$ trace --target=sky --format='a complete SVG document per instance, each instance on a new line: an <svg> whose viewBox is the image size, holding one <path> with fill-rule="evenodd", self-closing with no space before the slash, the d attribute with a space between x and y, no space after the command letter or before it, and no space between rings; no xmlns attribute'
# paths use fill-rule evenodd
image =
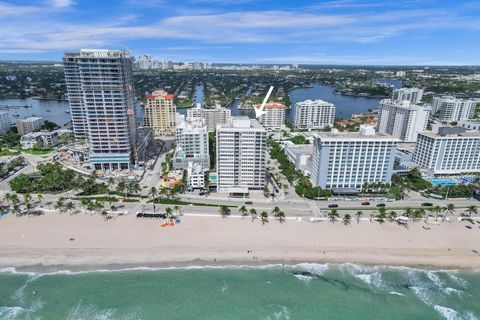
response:
<svg viewBox="0 0 480 320"><path fill-rule="evenodd" d="M135 56L149 54L157 58L183 62L202 61L217 63L302 64L391 65L480 65L480 1L394 0L339 0L317 1L295 0L65 0L0 0L0 60L39 60L60 61L65 51L74 51L84 48L129 49Z"/></svg>

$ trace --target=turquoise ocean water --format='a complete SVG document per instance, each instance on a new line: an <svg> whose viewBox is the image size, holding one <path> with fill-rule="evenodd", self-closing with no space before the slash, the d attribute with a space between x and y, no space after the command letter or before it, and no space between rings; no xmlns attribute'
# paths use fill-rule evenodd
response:
<svg viewBox="0 0 480 320"><path fill-rule="evenodd" d="M242 319L274 320L279 319L480 319L480 273L463 271L433 271L409 268L389 267L369 267L350 264L336 265L302 264L296 266L238 267L209 267L165 269L136 269L117 271L103 271L78 273L62 272L44 274L38 273L21 273L9 268L0 270L0 319L92 319L96 320L113 319Z"/></svg>

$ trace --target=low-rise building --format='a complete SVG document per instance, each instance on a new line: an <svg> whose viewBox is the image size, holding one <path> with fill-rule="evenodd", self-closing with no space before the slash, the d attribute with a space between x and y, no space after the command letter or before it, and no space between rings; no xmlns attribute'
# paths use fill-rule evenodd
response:
<svg viewBox="0 0 480 320"><path fill-rule="evenodd" d="M313 154L313 144L309 144L297 145L290 142L284 143L284 152L287 156L289 160L293 163L298 170L310 171L311 167L311 162Z"/></svg>
<svg viewBox="0 0 480 320"><path fill-rule="evenodd" d="M361 126L359 133L347 132L339 132L334 129L330 132L319 132L314 134L314 145L312 167L312 174L311 178L314 184L322 188L335 189L353 189L360 191L364 183L390 183L394 164L396 146L399 140L389 135L376 133L373 127L365 126Z"/></svg>
<svg viewBox="0 0 480 320"><path fill-rule="evenodd" d="M40 130L45 121L42 117L28 117L30 118L21 119L17 119L16 122L17 130L19 135L24 135L31 132L35 131Z"/></svg>
<svg viewBox="0 0 480 320"><path fill-rule="evenodd" d="M264 110L266 113L259 117L259 122L269 131L277 131L281 130L284 126L285 122L285 117L286 107L284 104L276 102L271 102L264 105Z"/></svg>
<svg viewBox="0 0 480 320"><path fill-rule="evenodd" d="M197 163L193 161L189 161L187 169L187 183L189 188L194 189L201 189L205 188L205 170L201 163Z"/></svg>
<svg viewBox="0 0 480 320"><path fill-rule="evenodd" d="M319 100L309 100L298 102L293 105L293 110L291 110L292 118L292 122L295 127L301 129L322 129L328 127L333 127L335 119L335 108L334 104L326 102L322 100L318 99Z"/></svg>
<svg viewBox="0 0 480 320"><path fill-rule="evenodd" d="M438 129L438 132L423 132L419 134L413 158L413 161L422 168L427 170L434 175L443 175L480 172L480 132L476 131L468 131L462 127L443 127Z"/></svg>
<svg viewBox="0 0 480 320"><path fill-rule="evenodd" d="M54 146L58 144L58 133L54 131L51 132L43 131L41 132L31 132L26 134L21 137L20 142L22 148L26 149L30 149L36 147L49 147Z"/></svg>

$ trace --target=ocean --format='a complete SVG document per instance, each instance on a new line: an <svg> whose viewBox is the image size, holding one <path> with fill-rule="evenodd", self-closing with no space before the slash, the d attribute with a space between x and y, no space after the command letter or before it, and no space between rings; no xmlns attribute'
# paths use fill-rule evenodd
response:
<svg viewBox="0 0 480 320"><path fill-rule="evenodd" d="M237 267L192 267L159 269L143 268L115 271L36 273L23 273L11 268L0 270L0 319L41 319L96 320L117 319L122 320L153 319L251 319L266 320L299 319L424 319L480 319L480 273L472 271L438 271L401 267L378 267L349 264L335 265L323 264L300 264L293 266Z"/></svg>

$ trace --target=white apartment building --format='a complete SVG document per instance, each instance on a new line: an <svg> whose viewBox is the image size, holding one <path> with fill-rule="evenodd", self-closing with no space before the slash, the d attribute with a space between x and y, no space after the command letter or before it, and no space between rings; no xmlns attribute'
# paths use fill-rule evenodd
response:
<svg viewBox="0 0 480 320"><path fill-rule="evenodd" d="M146 100L145 108L144 123L145 126L153 128L155 137L158 138L164 136L172 136L175 134L176 120L176 108L174 104L174 95L168 93L159 87L157 90L145 96Z"/></svg>
<svg viewBox="0 0 480 320"><path fill-rule="evenodd" d="M177 114L176 141L176 148L173 160L173 165L175 169L187 169L189 161L201 163L204 168L209 168L210 164L210 160L208 138L208 132L205 120L196 118L191 119L187 118L183 115Z"/></svg>
<svg viewBox="0 0 480 320"><path fill-rule="evenodd" d="M11 120L8 112L0 112L0 134L6 133L10 129L11 125Z"/></svg>
<svg viewBox="0 0 480 320"><path fill-rule="evenodd" d="M308 100L294 104L292 112L293 119L292 120L293 124L296 128L303 129L321 129L327 127L333 127L335 119L335 108L334 104L326 102L322 100L318 99L319 100Z"/></svg>
<svg viewBox="0 0 480 320"><path fill-rule="evenodd" d="M365 182L370 183L378 182L385 183L390 183L394 164L396 146L399 140L389 135L375 133L374 127L362 125L358 133L344 132L339 132L335 129L330 132L320 132L314 134L314 145L312 167L312 174L311 178L314 184L323 188L333 189L338 188L344 188L360 190Z"/></svg>
<svg viewBox="0 0 480 320"><path fill-rule="evenodd" d="M89 161L96 170L131 170L131 164L136 162L135 141L136 133L135 102L132 73L132 58L128 51L118 50L97 50L83 49L78 52L65 53L64 60L64 69L74 131L77 138L82 137L88 138L89 144Z"/></svg>
<svg viewBox="0 0 480 320"><path fill-rule="evenodd" d="M189 161L188 163L187 172L187 185L192 189L201 189L205 188L205 170L201 163L197 163L193 161Z"/></svg>
<svg viewBox="0 0 480 320"><path fill-rule="evenodd" d="M260 189L264 188L266 184L266 161L267 131L258 121L247 117L234 117L231 124L219 125L216 131L216 149L217 177L218 181L217 190L236 193L234 192L238 190Z"/></svg>
<svg viewBox="0 0 480 320"><path fill-rule="evenodd" d="M480 132L476 131L468 131L464 128L460 127L445 127L439 128L438 133L430 132L423 132L418 135L417 142L413 158L415 163L435 175L443 175L480 172Z"/></svg>
<svg viewBox="0 0 480 320"><path fill-rule="evenodd" d="M389 99L383 99L379 105L379 114L377 126L377 132L385 134L389 134L405 142L415 142L417 137L418 132L425 131L427 128L430 111L431 110L429 106L422 106L411 104L410 101L406 100L397 101Z"/></svg>
<svg viewBox="0 0 480 320"><path fill-rule="evenodd" d="M424 93L423 89L415 88L401 88L397 89L392 90L392 100L397 101L408 101L412 104L419 104L421 101Z"/></svg>
<svg viewBox="0 0 480 320"><path fill-rule="evenodd" d="M434 97L432 103L432 111L437 117L439 121L444 122L460 122L464 120L469 119L473 117L475 112L476 106L479 101L475 99L461 99L450 96Z"/></svg>
<svg viewBox="0 0 480 320"><path fill-rule="evenodd" d="M187 110L187 116L190 118L202 118L206 120L208 132L215 132L217 125L227 124L231 122L231 110L227 108L224 108L218 105L213 108L202 108L200 104L195 107Z"/></svg>
<svg viewBox="0 0 480 320"><path fill-rule="evenodd" d="M285 123L285 119L286 107L284 104L276 102L267 103L264 107L264 111L266 111L265 115L260 116L259 121L267 130L272 131L280 131L284 127Z"/></svg>
<svg viewBox="0 0 480 320"><path fill-rule="evenodd" d="M31 132L41 129L42 125L46 122L45 121L42 117L28 117L30 118L21 119L17 119L16 121L16 125L18 132L19 135L24 135Z"/></svg>

